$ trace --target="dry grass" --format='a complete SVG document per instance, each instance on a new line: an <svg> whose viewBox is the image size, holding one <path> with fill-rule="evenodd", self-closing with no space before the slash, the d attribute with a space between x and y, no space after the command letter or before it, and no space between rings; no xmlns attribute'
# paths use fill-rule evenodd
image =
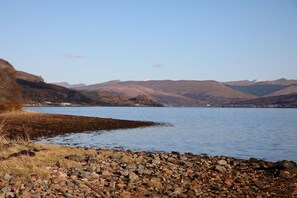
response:
<svg viewBox="0 0 297 198"><path fill-rule="evenodd" d="M29 178L33 175L37 175L46 178L50 178L50 173L47 167L55 166L58 162L62 166L68 168L72 167L79 166L79 162L72 161L65 159L65 156L70 155L76 155L83 156L87 154L85 150L69 147L62 147L50 145L42 144L36 144L31 141L27 138L19 139L15 140L11 140L7 138L7 134L5 130L5 122L0 123L0 175L11 174L20 177L23 181ZM15 157L11 156L25 150L34 152L36 156L22 155ZM91 152L91 153L95 154L95 151ZM88 155L91 155L89 150Z"/></svg>
<svg viewBox="0 0 297 198"><path fill-rule="evenodd" d="M37 144L30 142L10 142L10 143L2 145L0 149L0 158L3 160L0 160L0 176L3 176L8 173L8 174L13 175L19 177L21 181L25 181L33 176L39 176L39 178L47 179L51 178L51 171L54 166L57 170L57 163L61 167L67 169L74 167L80 167L84 166L84 161L80 162L66 159L65 157L69 155L75 155L84 159L87 155L97 160L106 160L110 157L119 157L119 162L140 162L144 159L136 158L133 155L122 152L115 153L114 151L106 150L100 150L100 155L98 155L98 150L92 149L76 148L72 147L51 145L43 144ZM16 157L8 157L12 154L19 152L23 150L30 150L35 152L36 156L31 156L23 155Z"/></svg>
<svg viewBox="0 0 297 198"><path fill-rule="evenodd" d="M7 134L5 130L5 125L3 121L1 124L0 122L0 146L3 144L7 144L8 142L7 138Z"/></svg>
<svg viewBox="0 0 297 198"><path fill-rule="evenodd" d="M0 175L11 174L19 177L23 180L29 179L31 176L37 175L45 179L51 178L50 172L48 167L52 167L58 165L66 168L77 167L83 166L80 162L65 159L65 156L70 155L77 155L83 157L92 155L95 156L96 152L95 150L88 150L70 147L64 147L51 145L20 142L10 142L9 144L1 148L0 153L0 158L3 158L0 161ZM20 151L25 150L35 151L35 156L22 155L17 157L8 157L12 154L20 152Z"/></svg>

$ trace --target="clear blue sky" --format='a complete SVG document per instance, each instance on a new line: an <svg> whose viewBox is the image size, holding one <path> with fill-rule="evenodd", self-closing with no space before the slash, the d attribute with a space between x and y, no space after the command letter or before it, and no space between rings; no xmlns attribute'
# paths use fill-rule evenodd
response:
<svg viewBox="0 0 297 198"><path fill-rule="evenodd" d="M79 0L54 0L44 1L30 0L22 1L0 0L0 57L5 59L12 63L17 69L43 76L47 82L57 82L66 81L72 83L78 83L83 82L88 84L118 79L120 80L171 79L175 80L182 79L202 80L211 79L219 81L227 81L260 78L270 80L280 78L297 79L297 0L209 0L205 1L193 0L148 0L144 1L96 0L83 1Z"/></svg>

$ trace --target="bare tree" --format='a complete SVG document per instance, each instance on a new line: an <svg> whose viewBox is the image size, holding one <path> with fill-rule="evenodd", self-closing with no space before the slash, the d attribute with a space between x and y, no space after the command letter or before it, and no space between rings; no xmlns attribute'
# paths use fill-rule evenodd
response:
<svg viewBox="0 0 297 198"><path fill-rule="evenodd" d="M12 65L10 64L6 61L2 59L0 59L0 111L4 111L19 110L22 106L21 92L19 87L16 82L15 74L16 72Z"/></svg>

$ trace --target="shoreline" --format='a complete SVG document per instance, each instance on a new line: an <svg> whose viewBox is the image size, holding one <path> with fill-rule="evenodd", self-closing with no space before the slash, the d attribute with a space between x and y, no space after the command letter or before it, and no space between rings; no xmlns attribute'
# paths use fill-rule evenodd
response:
<svg viewBox="0 0 297 198"><path fill-rule="evenodd" d="M11 139L24 138L31 139L35 139L39 137L48 137L70 133L78 133L90 131L100 131L105 130L124 129L145 127L156 126L161 126L163 123L159 123L147 121L137 121L123 120L107 118L98 118L94 117L78 116L58 114L53 114L41 113L29 111L21 111L17 112L12 112L4 113L0 114L0 121L4 126L4 130L7 137Z"/></svg>
<svg viewBox="0 0 297 198"><path fill-rule="evenodd" d="M61 134L94 130L108 130L120 128L127 128L144 127L160 125L160 123L109 119L30 112L23 112L0 113L0 122L4 123L7 137L18 140L4 141L0 142L0 196L5 197L51 197L55 196L70 197L148 197L156 196L175 197L241 197L245 196L254 197L260 196L265 197L292 197L297 196L297 163L292 161L271 162L252 158L248 160L222 156L197 155L190 153L166 152L154 152L84 148L65 146L59 146L36 143L26 140L27 137L34 138Z"/></svg>

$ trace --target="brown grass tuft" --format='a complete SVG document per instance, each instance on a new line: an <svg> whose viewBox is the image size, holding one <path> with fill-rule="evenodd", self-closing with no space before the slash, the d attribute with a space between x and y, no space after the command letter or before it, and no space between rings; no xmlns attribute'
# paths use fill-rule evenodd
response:
<svg viewBox="0 0 297 198"><path fill-rule="evenodd" d="M5 124L4 124L5 122L4 121L0 123L0 146L4 144L7 144L9 142L7 137L7 133L5 129Z"/></svg>

